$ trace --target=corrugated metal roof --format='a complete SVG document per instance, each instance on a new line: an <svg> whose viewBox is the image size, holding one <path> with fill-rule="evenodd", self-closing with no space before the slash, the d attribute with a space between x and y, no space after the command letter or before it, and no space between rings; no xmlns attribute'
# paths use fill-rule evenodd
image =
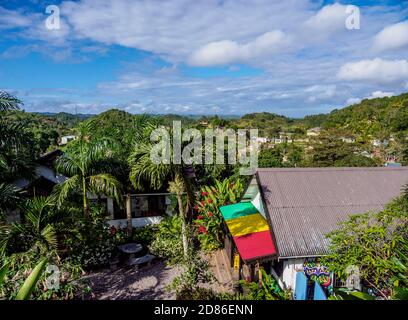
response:
<svg viewBox="0 0 408 320"><path fill-rule="evenodd" d="M377 168L282 168L258 169L257 174L277 245L278 252L280 257L312 256L326 254L328 242L325 235L336 228L339 222L346 220L349 215L374 210L379 211L389 202L401 193L402 187L408 183L408 167L381 167Z"/></svg>

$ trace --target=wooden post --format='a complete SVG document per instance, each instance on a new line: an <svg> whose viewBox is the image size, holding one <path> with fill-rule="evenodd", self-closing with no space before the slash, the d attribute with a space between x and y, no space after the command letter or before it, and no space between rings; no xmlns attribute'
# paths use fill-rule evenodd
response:
<svg viewBox="0 0 408 320"><path fill-rule="evenodd" d="M133 229L132 220L131 203L131 197L129 192L127 195L126 193L126 207L127 225L127 234L129 238L131 238Z"/></svg>

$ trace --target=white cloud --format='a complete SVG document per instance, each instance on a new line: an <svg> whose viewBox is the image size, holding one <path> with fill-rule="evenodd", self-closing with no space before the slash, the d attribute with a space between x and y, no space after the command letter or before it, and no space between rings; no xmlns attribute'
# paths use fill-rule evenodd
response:
<svg viewBox="0 0 408 320"><path fill-rule="evenodd" d="M186 62L194 52L207 46L212 50L221 51L227 50L235 52L234 46L238 46L240 51L239 58L243 56L260 56L255 52L264 49L271 50L271 46L278 43L282 34L277 30L282 30L286 35L291 34L284 29L293 29L301 21L305 21L310 15L310 10L317 6L305 0L289 0L280 2L267 0L246 1L226 0L221 1L211 0L206 1L174 0L163 1L157 0L140 0L136 1L116 0L83 0L79 1L64 1L61 5L61 12L63 17L71 27L76 39L88 39L108 45L118 45L143 50L156 54L170 62Z"/></svg>
<svg viewBox="0 0 408 320"><path fill-rule="evenodd" d="M303 30L307 34L313 33L313 37L317 37L320 39L324 39L328 37L332 34L341 31L346 31L345 23L348 16L346 12L347 6L335 3L331 5L327 5L322 8L314 15L304 22L303 26Z"/></svg>
<svg viewBox="0 0 408 320"><path fill-rule="evenodd" d="M379 51L394 50L403 48L408 46L408 20L400 23L394 24L386 27L374 37L374 42L373 46L375 50Z"/></svg>
<svg viewBox="0 0 408 320"><path fill-rule="evenodd" d="M341 67L338 72L338 78L342 80L357 81L365 81L383 84L387 84L394 83L408 79L408 60L384 60L380 58L377 58L372 60L363 60L356 62L347 63L342 66Z"/></svg>
<svg viewBox="0 0 408 320"><path fill-rule="evenodd" d="M376 98L389 97L395 95L395 93L393 92L386 92L380 90L372 92L371 96L368 98Z"/></svg>
<svg viewBox="0 0 408 320"><path fill-rule="evenodd" d="M361 102L361 99L359 98L349 98L346 102L347 107L349 105L357 104Z"/></svg>
<svg viewBox="0 0 408 320"><path fill-rule="evenodd" d="M30 26L33 20L32 15L24 15L24 14L17 11L10 10L0 7L0 30L12 29L17 28L26 27Z"/></svg>
<svg viewBox="0 0 408 320"><path fill-rule="evenodd" d="M349 98L346 102L346 106L360 103L363 99L373 99L377 98L390 97L396 95L394 92L386 92L379 90L372 92L370 95L366 96L363 98Z"/></svg>
<svg viewBox="0 0 408 320"><path fill-rule="evenodd" d="M234 41L227 40L209 43L200 48L191 55L189 59L189 64L195 66L206 66L221 65L239 62L249 62L255 58L264 57L279 50L288 45L289 41L286 34L279 30L274 30L263 34L252 41L245 44L240 44Z"/></svg>
<svg viewBox="0 0 408 320"><path fill-rule="evenodd" d="M313 103L317 101L323 101L328 100L336 96L337 94L337 89L335 85L314 85L308 87L304 89L304 91L308 96L307 101Z"/></svg>

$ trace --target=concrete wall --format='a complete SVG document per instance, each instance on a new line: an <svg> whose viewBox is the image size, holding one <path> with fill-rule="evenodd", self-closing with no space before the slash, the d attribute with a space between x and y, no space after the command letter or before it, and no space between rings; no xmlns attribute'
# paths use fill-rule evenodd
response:
<svg viewBox="0 0 408 320"><path fill-rule="evenodd" d="M262 215L266 220L266 215L262 199L260 192L258 192L251 202L257 209Z"/></svg>
<svg viewBox="0 0 408 320"><path fill-rule="evenodd" d="M281 280L287 289L292 289L293 291L295 290L296 280L296 275L297 271L303 271L303 264L305 260L304 258L290 258L292 259L287 259L283 261L283 271L281 276L280 277Z"/></svg>

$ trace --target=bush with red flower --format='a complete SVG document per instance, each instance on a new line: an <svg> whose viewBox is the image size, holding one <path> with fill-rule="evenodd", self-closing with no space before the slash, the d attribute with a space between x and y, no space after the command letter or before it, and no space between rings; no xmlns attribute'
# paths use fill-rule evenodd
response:
<svg viewBox="0 0 408 320"><path fill-rule="evenodd" d="M224 235L223 219L219 210L219 207L238 202L243 191L243 186L240 180L225 179L224 181L220 181L216 180L215 185L211 186L204 186L201 190L200 194L196 200L196 203L194 207L197 215L194 223L196 227L196 233L202 249L206 251L211 251L222 247Z"/></svg>

